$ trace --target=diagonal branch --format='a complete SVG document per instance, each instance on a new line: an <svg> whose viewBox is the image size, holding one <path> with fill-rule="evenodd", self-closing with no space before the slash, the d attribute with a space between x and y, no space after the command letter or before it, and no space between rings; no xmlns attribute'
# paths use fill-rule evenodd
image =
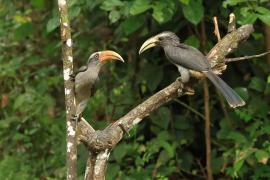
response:
<svg viewBox="0 0 270 180"><path fill-rule="evenodd" d="M124 116L101 131L97 131L94 133L87 134L83 134L80 139L91 151L96 152L105 151L106 149L110 149L114 146L122 139L123 135L123 128L127 132L152 112L165 103L171 100L179 95L184 95L183 88L183 84L178 80L177 80L162 90L158 92L136 107L129 112ZM79 121L79 128L84 128L87 122L83 121Z"/></svg>

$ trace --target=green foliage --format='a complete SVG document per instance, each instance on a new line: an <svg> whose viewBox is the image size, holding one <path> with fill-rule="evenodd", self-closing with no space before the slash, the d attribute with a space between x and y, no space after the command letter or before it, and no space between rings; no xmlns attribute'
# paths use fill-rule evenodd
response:
<svg viewBox="0 0 270 180"><path fill-rule="evenodd" d="M239 0L227 0L223 2L223 6L226 8L228 6L238 6L238 8L236 10L237 15L239 15L239 20L238 20L240 24L254 23L257 19L261 20L264 23L268 25L270 25L270 12L269 8L267 8L263 7L267 1L263 0L264 1L257 1Z"/></svg>
<svg viewBox="0 0 270 180"><path fill-rule="evenodd" d="M74 46L75 68L84 64L91 53L98 50L111 49L118 51L128 63L108 63L101 73L96 93L91 99L84 115L95 128L101 129L127 112L152 94L163 88L178 77L178 70L166 60L163 52L158 48L146 52L139 57L138 52L139 47L144 40L154 34L166 30L175 31L182 41L197 48L202 48L200 22L205 21L206 40L204 49L210 49L216 42L216 38L213 34L212 16L219 15L221 36L225 34L229 12L235 12L237 24L256 23L256 30L249 39L240 46L233 55L240 56L255 54L264 50L264 26L270 23L270 14L268 1L227 0L211 2L200 0L174 0L170 1L130 0L79 1L68 0ZM65 179L65 116L61 53L61 44L59 34L59 18L57 2L41 0L19 1L10 1L0 0L0 100L0 179ZM182 97L180 101L173 101L161 107L142 122L130 132L131 136L124 139L115 147L111 154L106 176L107 179L126 179L130 180L141 179L197 179L204 175L205 155L204 130L204 120L201 115L204 111L203 102L202 83L194 86L196 95L188 97ZM239 62L228 64L228 70L223 77L248 103L245 107L233 110L226 106L224 110L220 105L221 100L211 84L210 86L212 157L212 166L215 179L223 178L256 179L269 179L270 131L269 113L270 105L270 77L269 66L263 57L253 61ZM79 170L80 180L83 176L86 154L80 153Z"/></svg>
<svg viewBox="0 0 270 180"><path fill-rule="evenodd" d="M204 13L204 8L202 4L202 0L191 0L188 4L183 6L183 13L186 19L195 25L196 25L200 22L203 17Z"/></svg>

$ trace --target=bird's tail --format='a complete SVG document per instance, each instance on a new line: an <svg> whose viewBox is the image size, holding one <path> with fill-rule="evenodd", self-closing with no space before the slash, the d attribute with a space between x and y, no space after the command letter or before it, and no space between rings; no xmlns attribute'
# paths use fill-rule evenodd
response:
<svg viewBox="0 0 270 180"><path fill-rule="evenodd" d="M210 71L206 72L203 73L208 77L208 79L212 81L212 82L215 86L223 95L227 101L229 105L233 108L240 106L244 106L245 105L245 101L228 85L218 76L212 72Z"/></svg>

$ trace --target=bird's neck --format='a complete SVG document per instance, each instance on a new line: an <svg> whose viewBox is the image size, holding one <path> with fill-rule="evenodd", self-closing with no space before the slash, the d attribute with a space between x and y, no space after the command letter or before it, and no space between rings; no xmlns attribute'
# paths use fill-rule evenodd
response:
<svg viewBox="0 0 270 180"><path fill-rule="evenodd" d="M95 69L98 73L99 72L102 66L102 63L97 62L93 62L88 64L88 69L93 69L91 70Z"/></svg>
<svg viewBox="0 0 270 180"><path fill-rule="evenodd" d="M171 40L169 41L164 41L160 44L163 48L171 46L176 46L180 45L180 42L176 40Z"/></svg>

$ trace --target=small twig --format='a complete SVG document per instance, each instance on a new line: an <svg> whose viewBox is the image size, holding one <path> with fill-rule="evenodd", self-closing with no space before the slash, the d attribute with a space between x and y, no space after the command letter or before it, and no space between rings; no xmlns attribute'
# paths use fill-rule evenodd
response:
<svg viewBox="0 0 270 180"><path fill-rule="evenodd" d="M228 34L229 33L235 30L236 28L235 17L234 13L231 13L229 16L228 30Z"/></svg>
<svg viewBox="0 0 270 180"><path fill-rule="evenodd" d="M255 58L261 57L266 55L270 53L270 51L269 51L256 55L247 56L232 58L226 58L225 61L228 62L232 62L244 60Z"/></svg>
<svg viewBox="0 0 270 180"><path fill-rule="evenodd" d="M192 112L200 117L200 118L205 119L204 115L199 112L190 106L183 102L177 99L174 99L174 101L186 108Z"/></svg>
<svg viewBox="0 0 270 180"><path fill-rule="evenodd" d="M217 17L216 16L213 18L214 26L214 33L217 37L218 41L222 40L221 39L221 38L218 25Z"/></svg>
<svg viewBox="0 0 270 180"><path fill-rule="evenodd" d="M199 166L202 172L205 179L207 179L207 175L204 168L199 159L196 159L197 163Z"/></svg>

